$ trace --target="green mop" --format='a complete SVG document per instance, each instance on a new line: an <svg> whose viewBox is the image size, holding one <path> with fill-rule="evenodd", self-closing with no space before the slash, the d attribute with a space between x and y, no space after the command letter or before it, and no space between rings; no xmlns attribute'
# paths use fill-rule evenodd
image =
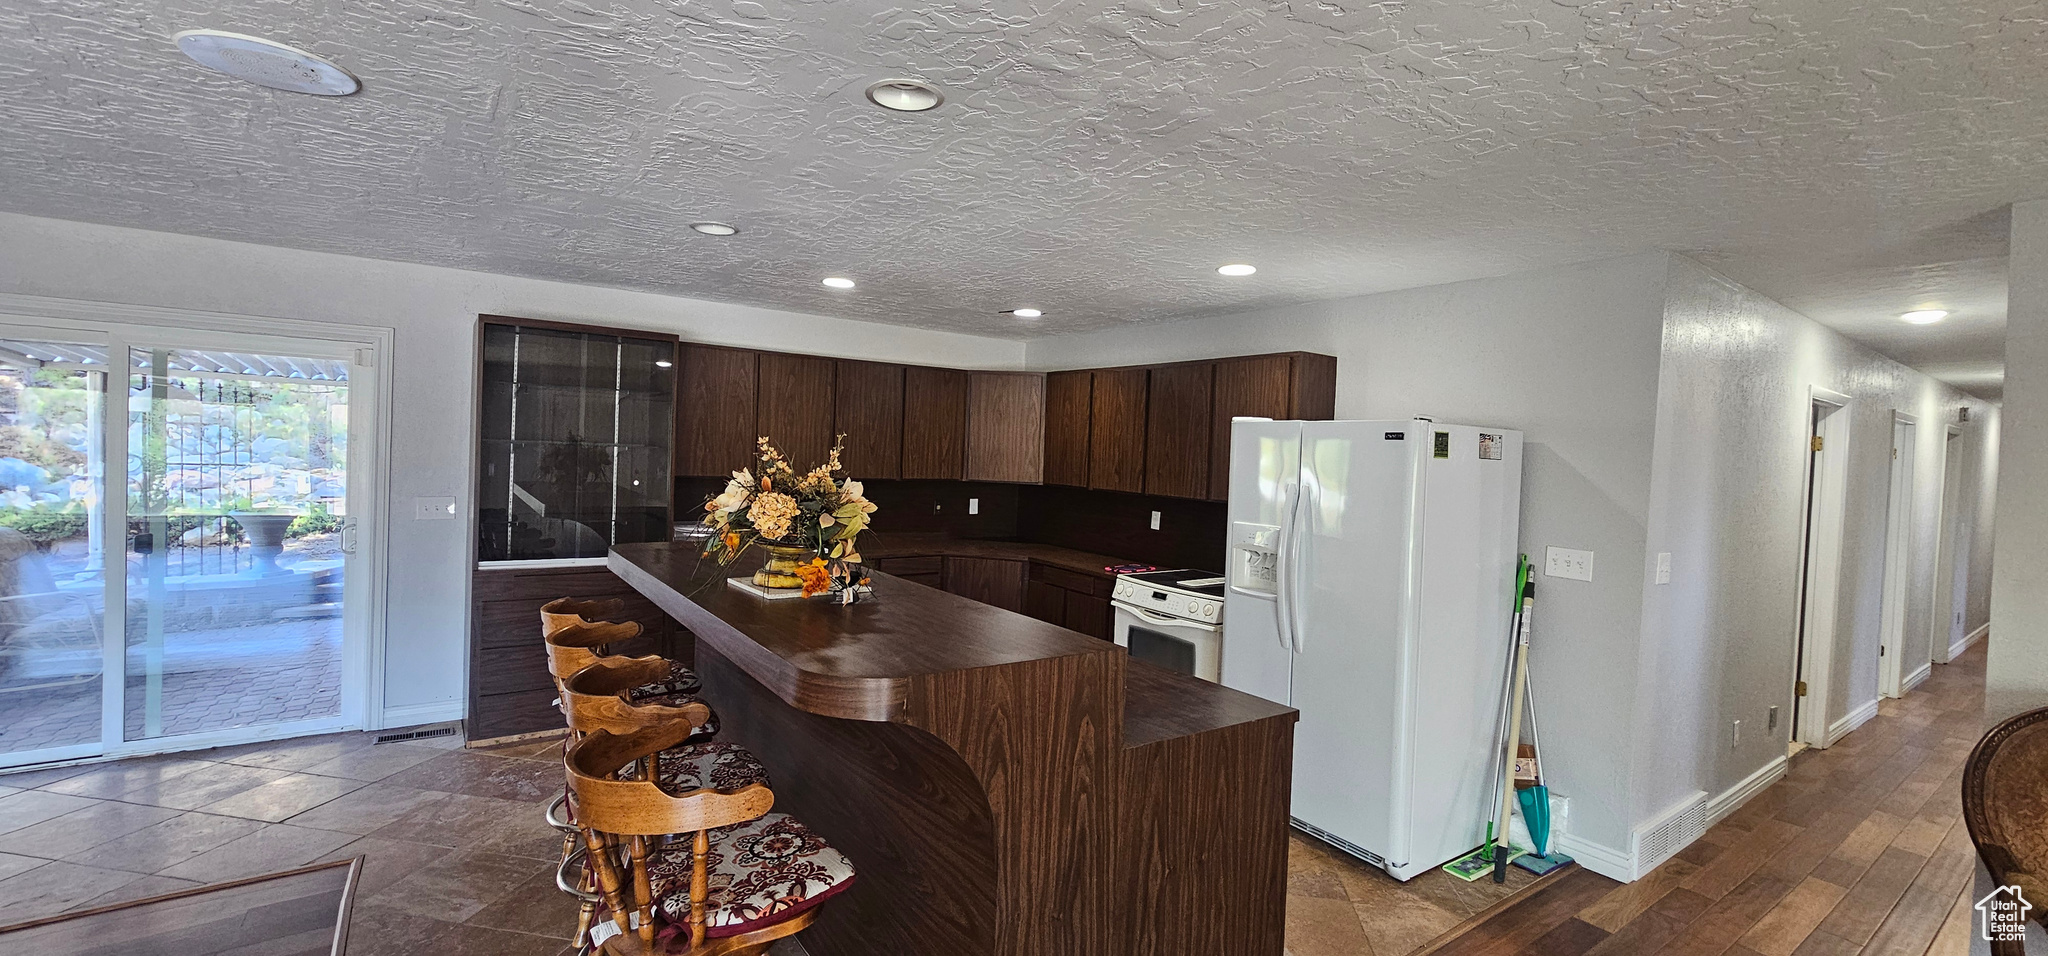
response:
<svg viewBox="0 0 2048 956"><path fill-rule="evenodd" d="M1561 852L1547 853L1550 827L1550 807L1548 790L1544 782L1538 706L1534 698L1534 680L1529 680L1526 692L1528 696L1528 711L1534 760L1535 786L1517 791L1517 797L1534 851L1519 855L1512 860L1515 865L1540 876L1573 862L1573 858Z"/></svg>
<svg viewBox="0 0 2048 956"><path fill-rule="evenodd" d="M1509 631L1511 649L1503 662L1501 705L1497 712L1494 754L1506 761L1505 774L1512 774L1512 756L1502 756L1512 751L1505 743L1509 715L1508 710L1516 664L1515 637L1519 634L1522 611L1521 596L1532 570L1527 555L1520 555L1510 596L1511 616ZM1504 772L1495 772L1489 798L1489 816L1484 843L1476 849L1445 864L1442 869L1468 883L1493 870L1496 833L1505 834L1508 822L1499 815L1503 806L1501 790Z"/></svg>

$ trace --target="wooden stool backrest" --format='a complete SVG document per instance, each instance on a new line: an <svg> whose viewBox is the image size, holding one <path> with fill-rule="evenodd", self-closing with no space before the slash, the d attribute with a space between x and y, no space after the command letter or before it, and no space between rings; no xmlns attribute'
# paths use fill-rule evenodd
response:
<svg viewBox="0 0 2048 956"><path fill-rule="evenodd" d="M621 615L624 609L624 601L618 598L596 599L582 599L566 597L553 600L543 605L540 612L543 636L560 628L581 623L603 623Z"/></svg>
<svg viewBox="0 0 2048 956"><path fill-rule="evenodd" d="M709 721L711 713L708 705L694 701L680 706L631 702L628 692L637 687L667 679L671 664L657 655L637 658L613 657L600 658L560 682L564 712L572 733L583 734L601 730L616 735L626 735L680 721L687 727L700 727Z"/></svg>
<svg viewBox="0 0 2048 956"><path fill-rule="evenodd" d="M694 731L694 724L681 720L619 736L599 729L568 745L564 758L569 787L576 800L578 825L583 828L605 897L621 932L631 932L627 912L638 912L640 939L652 941L652 886L646 863L650 837L692 833L693 863L690 888L690 946L695 949L704 945L708 889L709 830L757 819L773 808L773 792L758 782L732 792L704 788L681 795L668 794L647 779L616 779L619 772L635 765L645 768L654 756L685 741ZM612 837L627 838L633 898L627 896L627 877L616 869L610 851Z"/></svg>
<svg viewBox="0 0 2048 956"><path fill-rule="evenodd" d="M550 671L557 684L606 656L603 651L606 646L621 643L640 636L644 628L637 622L615 623L577 623L547 633L545 640L549 658Z"/></svg>
<svg viewBox="0 0 2048 956"><path fill-rule="evenodd" d="M1995 726L1978 742L1965 766L1962 790L1963 817L1969 835L1995 885L2017 885L2025 895L2048 899L2048 707L2013 716ZM1993 941L1990 949L1998 956L2022 952L2017 942ZM2048 927L2048 907L2036 906L2034 920Z"/></svg>

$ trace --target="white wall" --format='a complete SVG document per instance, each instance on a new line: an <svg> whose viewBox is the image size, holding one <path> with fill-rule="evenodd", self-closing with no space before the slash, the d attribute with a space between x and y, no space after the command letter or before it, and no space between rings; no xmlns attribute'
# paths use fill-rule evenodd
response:
<svg viewBox="0 0 2048 956"><path fill-rule="evenodd" d="M1654 562L1643 569L1642 679L1637 698L1634 817L1647 821L1699 789L1717 795L1782 757L1791 713L1810 387L1818 386L1851 395L1847 514L1828 714L1835 720L1877 700L1884 558L1894 410L1917 417L1902 676L1929 662L1944 427L1965 406L1973 412L1961 438L1963 528L1988 527L1989 509L1979 482L1997 408L1917 373L1681 256L1672 257L1664 332L1647 551L1673 553L1672 583L1654 584ZM1988 552L1967 561L1966 585L1974 597L1988 593ZM1767 708L1781 706L1780 730L1765 732ZM1739 746L1730 723L1744 721Z"/></svg>
<svg viewBox="0 0 2048 956"><path fill-rule="evenodd" d="M1532 655L1533 685L1541 710L1547 776L1555 790L1572 798L1570 829L1582 839L1625 850L1630 820L1629 760L1651 459L1667 255L1651 254L1568 268L1235 315L1032 340L1027 354L1031 368L1052 369L1141 363L1290 350L1321 352L1338 356L1337 417L1356 419L1400 419L1422 414L1443 421L1504 426L1526 433L1522 549L1537 557L1548 544L1596 551L1594 583L1542 579Z"/></svg>
<svg viewBox="0 0 2048 956"><path fill-rule="evenodd" d="M2014 204L2011 217L2005 406L2009 414L2002 422L1996 555L1986 693L1987 723L2048 704L2048 495L2042 492L2048 485L2048 199Z"/></svg>
<svg viewBox="0 0 2048 956"><path fill-rule="evenodd" d="M994 368L1021 365L1023 343L673 297L6 214L0 214L0 292L394 328L391 481L385 707L414 719L446 719L461 714L467 655L467 598L472 548L465 521L420 522L409 519L413 497L454 495L467 512L472 491L473 367L476 316L489 313L674 331L686 340L948 366Z"/></svg>

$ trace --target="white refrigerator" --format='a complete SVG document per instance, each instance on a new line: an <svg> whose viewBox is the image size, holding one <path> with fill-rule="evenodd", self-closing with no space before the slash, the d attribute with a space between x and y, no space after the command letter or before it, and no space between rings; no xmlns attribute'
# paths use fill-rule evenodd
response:
<svg viewBox="0 0 2048 956"><path fill-rule="evenodd" d="M1296 826L1407 880L1478 846L1484 840L1495 761L1492 752L1506 675L1521 483L1522 435L1514 431L1425 421L1280 421L1240 418L1232 423L1228 545L1221 683L1297 708L1291 812Z"/></svg>

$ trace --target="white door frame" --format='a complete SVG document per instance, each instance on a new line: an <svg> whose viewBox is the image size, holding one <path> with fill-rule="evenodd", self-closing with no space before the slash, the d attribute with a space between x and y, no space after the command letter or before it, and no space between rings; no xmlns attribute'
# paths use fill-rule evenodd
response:
<svg viewBox="0 0 2048 956"><path fill-rule="evenodd" d="M1837 623L1850 442L1851 396L1813 385L1804 409L1804 420L1810 422L1821 408L1817 432L1823 443L1820 452L1803 451L1801 456L1814 463L1807 471L1805 510L1800 517L1806 545L1800 580L1803 641L1795 633L1794 653L1799 663L1794 679L1805 682L1808 693L1794 707L1800 716L1794 729L1799 741L1817 749L1830 746L1829 698ZM1802 428L1802 443L1815 433Z"/></svg>
<svg viewBox="0 0 2048 956"><path fill-rule="evenodd" d="M1956 536L1951 526L1959 510L1950 498L1961 489L1961 483L1949 481L1949 470L1960 465L1962 460L1956 453L1956 446L1964 430L1958 425L1946 424L1942 438L1940 468L1938 472L1937 519L1935 526L1936 565L1931 587L1929 632L1930 660L1935 663L1948 663L1957 625L1954 615L1954 586L1959 556L1956 549Z"/></svg>
<svg viewBox="0 0 2048 956"><path fill-rule="evenodd" d="M356 523L362 573L346 576L344 639L342 710L335 719L293 725L295 734L379 726L383 709L388 543L392 329L280 318L0 293L0 323L46 333L58 339L108 344L112 369L125 370L127 348L136 345L283 353L351 360L351 391L371 398L372 414L350 416L351 473L347 503ZM102 743L74 755L45 754L51 760L117 756L232 745L272 737L269 727L247 727L136 741L122 741L120 714L126 659L121 642L106 640ZM106 449L108 604L103 631L108 635L124 632L124 594L125 530L125 494L115 494L114 483L125 478L126 429L108 428ZM107 418L125 417L125 383L115 383L109 374Z"/></svg>
<svg viewBox="0 0 2048 956"><path fill-rule="evenodd" d="M1914 521L1916 447L1918 442L1917 417L1895 409L1893 415L1880 632L1879 657L1879 691L1882 696L1894 698L1902 697L1906 652L1904 646L1907 585L1912 575Z"/></svg>

